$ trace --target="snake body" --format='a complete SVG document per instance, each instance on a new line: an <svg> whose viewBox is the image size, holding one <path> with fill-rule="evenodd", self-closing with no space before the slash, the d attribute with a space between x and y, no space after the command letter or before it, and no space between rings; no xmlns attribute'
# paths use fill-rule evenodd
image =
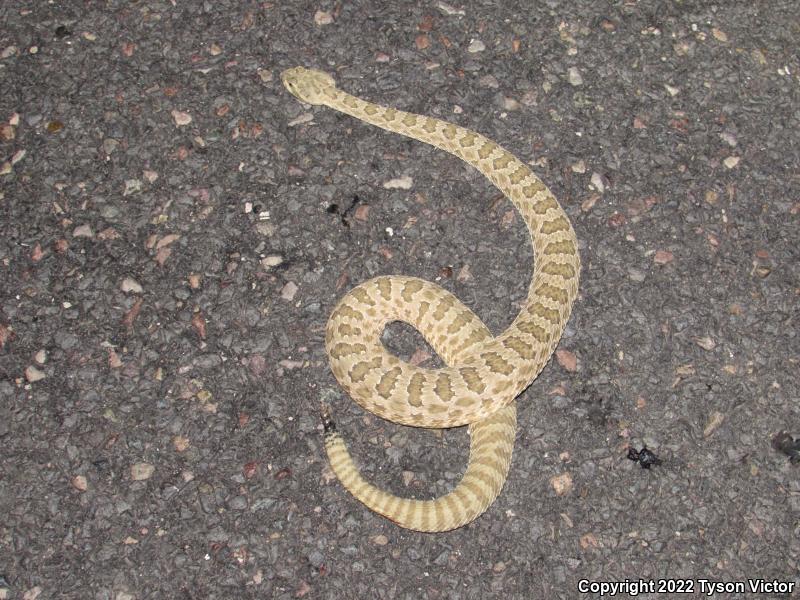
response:
<svg viewBox="0 0 800 600"><path fill-rule="evenodd" d="M434 284L418 278L395 276L378 277L357 286L341 299L330 316L326 330L326 348L334 377L358 404L381 417L407 425L436 428L470 425L470 459L463 478L451 493L431 501L404 499L384 491L363 480L329 414L324 414L325 444L331 467L345 488L366 506L404 527L424 531L444 531L462 526L480 515L498 496L508 472L516 429L515 399L541 372L559 341L578 290L580 264L576 236L568 218L552 194L524 163L486 137L451 123L374 104L340 91L329 74L297 66L281 73L285 87L302 102L329 107L376 126L443 149L478 169L517 207L529 231L534 253L534 268L528 294L517 317L505 331L494 337L478 317L452 294ZM440 369L427 369L411 365L388 352L379 340L386 323L402 320L416 328L448 365Z"/></svg>

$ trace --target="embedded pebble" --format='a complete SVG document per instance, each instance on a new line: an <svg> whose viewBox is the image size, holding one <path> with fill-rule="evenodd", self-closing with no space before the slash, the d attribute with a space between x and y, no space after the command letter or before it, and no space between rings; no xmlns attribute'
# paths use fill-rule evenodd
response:
<svg viewBox="0 0 800 600"><path fill-rule="evenodd" d="M261 259L262 266L269 268L277 266L283 263L283 257L280 255L270 255Z"/></svg>
<svg viewBox="0 0 800 600"><path fill-rule="evenodd" d="M292 301L294 298L298 290L298 286L293 282L290 281L283 286L280 293L282 298L287 301Z"/></svg>
<svg viewBox="0 0 800 600"><path fill-rule="evenodd" d="M558 496L563 496L569 493L573 487L573 482L571 474L568 472L550 478L550 485Z"/></svg>
<svg viewBox="0 0 800 600"><path fill-rule="evenodd" d="M725 418L724 414L718 411L712 411L712 412L704 428L703 433L704 437L708 437L712 435L720 426L724 422Z"/></svg>
<svg viewBox="0 0 800 600"><path fill-rule="evenodd" d="M142 187L142 182L138 179L129 179L125 181L125 186L123 192L123 196L127 196L141 191Z"/></svg>
<svg viewBox="0 0 800 600"><path fill-rule="evenodd" d="M723 162L724 166L728 169L733 169L738 165L740 161L740 157L732 156L728 156L730 157L725 158Z"/></svg>
<svg viewBox="0 0 800 600"><path fill-rule="evenodd" d="M321 26L326 25L333 23L333 16L330 11L317 10L314 16L314 20L316 24Z"/></svg>
<svg viewBox="0 0 800 600"><path fill-rule="evenodd" d="M605 189L605 185L602 177L598 172L594 172L591 177L591 183L594 188L601 194L603 194Z"/></svg>
<svg viewBox="0 0 800 600"><path fill-rule="evenodd" d="M46 376L46 374L34 366L30 364L25 370L25 376L28 381L32 383L44 379Z"/></svg>
<svg viewBox="0 0 800 600"><path fill-rule="evenodd" d="M521 103L526 106L536 106L538 102L538 92L535 90L529 90L523 93L521 100Z"/></svg>
<svg viewBox="0 0 800 600"><path fill-rule="evenodd" d="M415 476L414 472L406 470L405 469L402 473L402 478L405 486L408 487L413 481L415 477Z"/></svg>
<svg viewBox="0 0 800 600"><path fill-rule="evenodd" d="M571 165L571 170L576 173L581 174L585 173L587 169L586 164L584 160L580 160Z"/></svg>
<svg viewBox="0 0 800 600"><path fill-rule="evenodd" d="M736 147L738 143L737 139L735 135L729 132L724 132L719 134L721 139L725 142L732 147Z"/></svg>
<svg viewBox="0 0 800 600"><path fill-rule="evenodd" d="M73 231L73 237L80 237L93 238L94 234L92 229L90 225L86 224L76 227Z"/></svg>
<svg viewBox="0 0 800 600"><path fill-rule="evenodd" d="M175 122L176 126L184 126L189 124L192 122L192 118L189 113L177 110L172 110L171 114Z"/></svg>
<svg viewBox="0 0 800 600"><path fill-rule="evenodd" d="M325 562L325 558L323 554L317 550L313 550L308 556L308 560L312 567L318 569L323 566Z"/></svg>
<svg viewBox="0 0 800 600"><path fill-rule="evenodd" d="M174 234L168 234L162 237L158 240L154 246L157 251L168 246L179 239L180 239L181 235L172 233Z"/></svg>
<svg viewBox="0 0 800 600"><path fill-rule="evenodd" d="M456 8L442 1L437 3L437 7L446 15L457 15L462 16L466 14L464 10Z"/></svg>
<svg viewBox="0 0 800 600"><path fill-rule="evenodd" d="M490 88L495 89L499 88L500 86L499 82L495 76L491 75L483 75L478 81L479 85Z"/></svg>
<svg viewBox="0 0 800 600"><path fill-rule="evenodd" d="M573 372L577 371L577 359L576 355L572 352L562 349L556 350L556 357L557 361L565 370L569 372Z"/></svg>
<svg viewBox="0 0 800 600"><path fill-rule="evenodd" d="M156 467L148 463L141 462L139 463L134 463L130 468L131 479L135 481L141 481L149 479L152 475Z"/></svg>
<svg viewBox="0 0 800 600"><path fill-rule="evenodd" d="M628 267L628 275L631 280L637 282L643 282L646 278L646 274L642 271L632 267Z"/></svg>
<svg viewBox="0 0 800 600"><path fill-rule="evenodd" d="M246 510L248 506L247 499L243 496L239 495L232 498L228 503L228 507L232 510Z"/></svg>
<svg viewBox="0 0 800 600"><path fill-rule="evenodd" d="M118 141L112 138L105 138L102 143L103 151L106 155L110 155L116 150L119 145Z"/></svg>
<svg viewBox="0 0 800 600"><path fill-rule="evenodd" d="M304 113L287 123L287 126L292 127L303 124L313 121L314 117L313 113L307 112L309 113Z"/></svg>
<svg viewBox="0 0 800 600"><path fill-rule="evenodd" d="M695 343L702 348L708 351L713 350L716 346L716 342L709 336L703 336L694 339Z"/></svg>
<svg viewBox="0 0 800 600"><path fill-rule="evenodd" d="M473 39L470 43L467 50L471 53L477 53L481 52L485 50L485 45L481 40Z"/></svg>
<svg viewBox="0 0 800 600"><path fill-rule="evenodd" d="M141 285L137 281L129 277L123 279L120 287L123 292L129 293L142 293L143 289Z"/></svg>
<svg viewBox="0 0 800 600"><path fill-rule="evenodd" d="M15 127L9 124L0 124L0 139L4 141L9 141L14 140L16 136Z"/></svg>
<svg viewBox="0 0 800 600"><path fill-rule="evenodd" d="M393 179L384 182L383 187L386 189L403 189L407 190L412 188L413 184L413 179L407 175L402 177Z"/></svg>
<svg viewBox="0 0 800 600"><path fill-rule="evenodd" d="M728 37L726 33L718 28L714 27L712 30L712 34L715 39L723 43L728 41Z"/></svg>
<svg viewBox="0 0 800 600"><path fill-rule="evenodd" d="M654 260L655 264L664 265L669 263L674 260L674 256L672 252L664 250L657 250L654 255Z"/></svg>

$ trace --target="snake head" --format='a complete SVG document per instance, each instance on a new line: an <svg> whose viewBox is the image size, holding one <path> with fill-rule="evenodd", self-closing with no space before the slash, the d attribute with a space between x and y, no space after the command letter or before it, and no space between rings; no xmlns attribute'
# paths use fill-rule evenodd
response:
<svg viewBox="0 0 800 600"><path fill-rule="evenodd" d="M303 102L314 105L324 104L324 100L329 97L330 93L335 87L335 80L329 75L321 71L299 67L295 67L286 70L281 73L282 82L290 93Z"/></svg>

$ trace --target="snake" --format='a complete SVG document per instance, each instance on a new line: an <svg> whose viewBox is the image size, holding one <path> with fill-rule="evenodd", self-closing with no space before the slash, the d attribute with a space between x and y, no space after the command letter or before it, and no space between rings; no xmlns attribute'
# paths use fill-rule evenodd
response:
<svg viewBox="0 0 800 600"><path fill-rule="evenodd" d="M474 312L444 288L420 278L394 275L377 277L357 285L339 300L329 317L325 331L325 346L331 371L341 387L362 407L380 417L404 425L435 429L468 425L470 440L469 458L464 475L452 491L429 501L401 497L375 486L362 476L326 404L322 410L324 443L331 469L345 489L368 508L404 528L431 533L456 529L476 519L496 500L508 476L517 428L516 397L534 381L551 357L561 337L578 293L580 265L577 237L568 216L548 188L525 163L493 141L476 132L442 120L372 103L340 90L331 74L296 66L281 72L281 80L288 92L305 104L329 107L373 126L417 140L452 154L478 170L517 208L528 230L533 250L533 272L526 297L513 323L495 336ZM402 320L416 329L443 360L444 368L431 369L412 364L389 352L379 339L387 324Z"/></svg>

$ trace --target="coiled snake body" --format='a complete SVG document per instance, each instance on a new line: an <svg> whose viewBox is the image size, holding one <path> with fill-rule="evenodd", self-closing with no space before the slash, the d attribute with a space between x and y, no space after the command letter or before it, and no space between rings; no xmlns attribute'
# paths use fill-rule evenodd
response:
<svg viewBox="0 0 800 600"><path fill-rule="evenodd" d="M513 324L494 337L478 317L452 294L434 284L415 277L381 276L359 285L342 298L330 316L326 331L326 347L332 371L339 383L362 407L384 418L407 425L436 428L470 425L470 459L462 480L450 494L428 501L401 498L379 489L362 478L327 412L324 416L326 450L334 473L353 495L371 509L406 528L434 532L457 528L480 516L499 494L509 469L516 428L515 398L535 379L549 359L563 331L577 293L580 267L576 236L566 214L544 184L517 158L484 136L451 123L373 104L337 89L334 80L324 72L298 67L282 72L284 86L303 103L324 105L386 130L413 138L451 153L478 169L516 206L528 227L534 251L534 270L527 297ZM414 366L387 352L379 338L387 322L404 321L418 330L448 366L434 370Z"/></svg>

